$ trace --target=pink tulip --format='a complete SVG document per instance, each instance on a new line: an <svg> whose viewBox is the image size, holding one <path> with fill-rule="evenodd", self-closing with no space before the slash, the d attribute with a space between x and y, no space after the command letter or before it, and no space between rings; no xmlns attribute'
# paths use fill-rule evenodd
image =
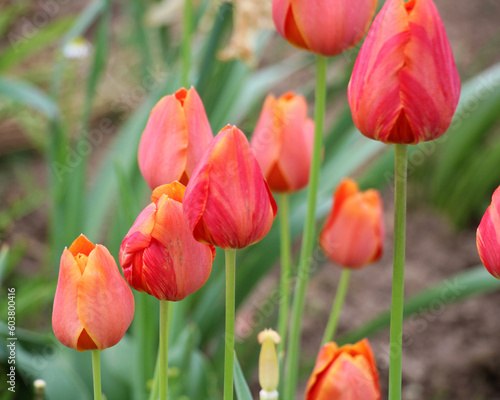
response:
<svg viewBox="0 0 500 400"><path fill-rule="evenodd" d="M307 103L304 97L290 92L278 98L270 94L266 99L254 132L252 136L251 145L262 170L271 190L275 192L293 192L304 188L308 183L314 132L314 123L307 115Z"/></svg>
<svg viewBox="0 0 500 400"><path fill-rule="evenodd" d="M228 125L219 132L200 161L192 176L186 191L184 202L184 212L194 237L201 242L213 244L224 249L233 248L243 248L259 241L266 236L271 227L277 211L276 204L248 142L244 134L237 127Z"/></svg>
<svg viewBox="0 0 500 400"><path fill-rule="evenodd" d="M414 144L435 139L442 135L449 127L459 99L460 91L460 82L450 45L442 22L437 9L432 0L387 0L380 12L375 19L358 56L348 88L348 98L354 122L364 136L387 143L401 143Z"/></svg>
<svg viewBox="0 0 500 400"><path fill-rule="evenodd" d="M151 199L152 203L142 211L125 237L120 248L120 263L126 279L133 288L139 291L148 293L160 300L179 301L201 288L209 277L215 253L214 247L206 244L199 243L193 237L183 213L183 200L185 188L180 182L159 186L154 192Z"/></svg>
<svg viewBox="0 0 500 400"><path fill-rule="evenodd" d="M485 267L492 275L498 279L500 279L500 187L497 188L492 197L492 201L485 213L477 230L477 246L480 257Z"/></svg>
<svg viewBox="0 0 500 400"><path fill-rule="evenodd" d="M69 249L65 249L61 258L59 277L53 307L52 324L55 335L61 343L78 351L93 350L103 350L115 345L121 340L131 323L134 313L134 298L132 292L121 275L114 259L104 246L91 243L85 236L81 234L73 243Z"/></svg>
<svg viewBox="0 0 500 400"><path fill-rule="evenodd" d="M139 147L138 158L140 171L151 189L162 185L171 183L177 180L186 185L197 163L213 137L203 104L195 89L192 87L188 90L182 88L174 94L163 97L153 109L141 139Z"/></svg>

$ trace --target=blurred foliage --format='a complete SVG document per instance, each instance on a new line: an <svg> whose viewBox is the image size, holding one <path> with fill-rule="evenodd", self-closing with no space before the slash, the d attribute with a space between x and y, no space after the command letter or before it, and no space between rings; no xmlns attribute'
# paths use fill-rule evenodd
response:
<svg viewBox="0 0 500 400"><path fill-rule="evenodd" d="M163 96L178 89L181 80L179 28L175 26L148 27L143 18L151 1L130 0L121 4L103 0L94 0L78 13L62 9L37 28L32 21L37 5L27 1L12 2L0 12L0 33L7 38L0 59L0 124L10 121L26 132L28 157L42 155L48 172L48 184L14 174L1 181L0 190L6 193L14 181L22 194L4 198L0 215L0 233L11 244L0 248L0 282L3 288L15 286L17 306L17 363L21 376L18 399L31 398L31 382L38 377L47 380L47 399L86 399L91 397L90 354L80 354L57 343L50 329L50 313L61 251L82 231L94 241L105 243L116 257L122 239L138 213L147 203L148 189L138 170L136 158L138 141L153 105ZM411 183L421 189L423 198L446 213L457 226L465 226L483 213L494 187L500 182L499 158L500 64L465 82L458 111L450 131L438 141L412 147L409 160ZM301 92L310 98L313 90L310 54L277 50L277 56L260 53L261 67L255 70L238 61L222 62L215 55L226 44L232 25L232 5L202 0L194 18L193 65L189 75L204 102L214 133L227 123L238 124L250 135L265 96L270 90L289 91L289 81L301 75ZM170 395L176 399L220 399L223 348L224 282L223 256L217 255L209 281L201 291L174 306L170 344ZM387 188L394 178L392 153L388 147L365 138L354 128L344 95L356 54L356 48L328 64L335 73L329 78L328 103L336 117L326 130L324 160L320 180L317 216L319 223L329 210L333 189L345 175L357 175L363 187ZM148 393L155 364L157 325L156 301L140 293L136 295L137 313L131 330L118 345L103 352L103 389L109 399L142 399ZM237 306L241 306L279 259L278 230L275 226L261 243L238 252ZM244 376L253 376L258 354L256 335L261 327L272 325L279 300L275 289L263 303L265 313L246 323L245 336L237 339L235 377L239 400L250 398ZM48 245L37 261L43 264L35 270L21 267L31 244L26 237L9 236L21 219L40 207L48 212L49 234L36 239ZM463 290L452 302L499 288L484 271L474 270L456 275ZM299 240L305 214L305 191L291 196L291 227L294 240ZM64 59L62 48L82 35L92 44L91 56L80 60ZM413 297L406 305L407 317L433 303L444 287L439 285ZM388 326L387 313L346 334L342 340L353 340ZM269 33L262 33L259 49L277 48ZM5 347L0 347L0 373L5 373ZM11 172L12 158L6 155L0 166ZM313 271L321 265L324 256L315 251ZM29 31L13 28L21 17ZM7 325L0 321L0 335L7 335ZM5 310L5 299L1 298L0 309Z"/></svg>

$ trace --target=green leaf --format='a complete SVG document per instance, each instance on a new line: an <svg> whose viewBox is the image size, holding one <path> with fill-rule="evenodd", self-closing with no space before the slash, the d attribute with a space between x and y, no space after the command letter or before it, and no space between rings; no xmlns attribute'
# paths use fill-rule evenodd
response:
<svg viewBox="0 0 500 400"><path fill-rule="evenodd" d="M236 394L238 400L253 400L251 393L242 371L235 352L234 359L234 383Z"/></svg>
<svg viewBox="0 0 500 400"><path fill-rule="evenodd" d="M34 109L42 113L52 120L59 115L59 110L56 104L46 95L36 87L26 82L12 79L7 79L0 76L0 96L4 97L16 102Z"/></svg>
<svg viewBox="0 0 500 400"><path fill-rule="evenodd" d="M9 247L7 244L3 244L1 248L0 249L0 286L4 285L3 284L3 279L5 275L7 266L8 263L7 263L9 251Z"/></svg>
<svg viewBox="0 0 500 400"><path fill-rule="evenodd" d="M75 16L61 17L39 28L32 24L28 26L30 30L29 34L24 36L12 34L9 40L11 40L11 46L5 50L0 58L0 72L14 67L23 61L35 55L60 40L61 36L68 30L75 20Z"/></svg>

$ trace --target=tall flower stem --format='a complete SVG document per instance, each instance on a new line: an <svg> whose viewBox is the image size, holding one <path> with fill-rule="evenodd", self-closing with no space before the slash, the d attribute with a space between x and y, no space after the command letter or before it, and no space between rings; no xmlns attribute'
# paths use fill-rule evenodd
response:
<svg viewBox="0 0 500 400"><path fill-rule="evenodd" d="M159 361L159 400L167 400L168 396L168 324L169 319L168 317L169 305L169 301L160 301L160 309L159 332L159 354L160 352Z"/></svg>
<svg viewBox="0 0 500 400"><path fill-rule="evenodd" d="M330 317L323 337L322 344L324 344L333 340L336 330L341 311L343 306L348 287L351 271L349 268L343 268L336 294Z"/></svg>
<svg viewBox="0 0 500 400"><path fill-rule="evenodd" d="M182 58L182 85L188 89L189 83L189 75L191 60L191 45L192 23L192 0L184 0L183 27L183 35L181 52Z"/></svg>
<svg viewBox="0 0 500 400"><path fill-rule="evenodd" d="M297 385L300 344L301 325L304 309L306 291L309 279L310 268L311 264L310 259L315 241L315 226L316 202L320 168L323 130L326 96L326 78L327 58L322 56L317 56L317 76L315 102L315 134L313 148L312 161L309 180L307 211L299 262L298 275L293 303L290 333L287 350L286 373L285 400L293 400L295 397L295 393Z"/></svg>
<svg viewBox="0 0 500 400"><path fill-rule="evenodd" d="M94 391L94 400L101 400L102 389L101 388L101 380L100 357L100 351L98 350L91 350L92 356L93 379Z"/></svg>
<svg viewBox="0 0 500 400"><path fill-rule="evenodd" d="M401 400L402 367L402 339L403 317L404 293L404 276L405 254L406 226L406 197L407 175L407 158L408 146L405 144L395 144L395 197L394 220L394 241L393 272L390 329L390 357L389 380L389 400Z"/></svg>
<svg viewBox="0 0 500 400"><path fill-rule="evenodd" d="M281 271L280 294L278 326L278 332L281 338L281 341L278 346L278 355L283 352L286 341L290 304L290 288L291 266L291 244L290 235L289 212L289 197L287 194L283 194L278 197L280 215L280 249Z"/></svg>
<svg viewBox="0 0 500 400"><path fill-rule="evenodd" d="M235 319L235 275L236 253L236 249L226 249L225 252L226 274L226 287L225 338L225 353L224 376L224 400L233 400L233 369L234 365Z"/></svg>

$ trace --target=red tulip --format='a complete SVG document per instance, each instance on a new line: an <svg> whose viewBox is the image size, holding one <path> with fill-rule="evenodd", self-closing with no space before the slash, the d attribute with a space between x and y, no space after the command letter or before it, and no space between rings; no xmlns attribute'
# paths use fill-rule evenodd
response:
<svg viewBox="0 0 500 400"><path fill-rule="evenodd" d="M178 301L193 293L202 287L210 275L213 260L215 256L215 250L213 246L200 243L194 239L183 214L183 199L185 188L179 181L156 188L151 198L153 202L141 212L121 244L119 259L126 279L133 288L139 291L148 293L160 300Z"/></svg>
<svg viewBox="0 0 500 400"><path fill-rule="evenodd" d="M134 298L132 292L121 275L114 259L104 246L93 244L82 234L73 243L69 248L64 250L61 259L58 283L53 306L52 323L55 335L62 344L80 351L99 349L103 350L115 345L121 340L132 321L134 313Z"/></svg>
<svg viewBox="0 0 500 400"><path fill-rule="evenodd" d="M492 201L485 213L477 230L477 247L482 262L488 271L495 277L500 279L500 187L497 188L492 197Z"/></svg>
<svg viewBox="0 0 500 400"><path fill-rule="evenodd" d="M351 179L344 179L339 185L334 195L332 211L327 218L319 239L321 247L329 259L342 267L359 268L367 264L377 261L382 255L384 240L383 210L380 194L375 189L360 192L357 183Z"/></svg>
<svg viewBox="0 0 500 400"><path fill-rule="evenodd" d="M190 227L195 239L218 246L224 249L233 248L243 248L259 241L267 234L271 227L277 211L277 207L255 157L245 136L237 127L228 125L219 132L210 145L194 172L186 191L184 202L184 211Z"/></svg>
<svg viewBox="0 0 500 400"><path fill-rule="evenodd" d="M192 86L189 90L182 88L174 94L163 97L153 109L141 139L138 154L139 167L141 172L151 189L177 180L184 184L187 183L197 163L213 137L201 98Z"/></svg>
<svg viewBox="0 0 500 400"><path fill-rule="evenodd" d="M315 367L307 385L305 400L381 400L378 373L374 357L368 341L365 339L353 345L346 345L339 348L333 341L324 345L317 358Z"/></svg>
<svg viewBox="0 0 500 400"><path fill-rule="evenodd" d="M354 46L363 38L376 11L378 0L359 0L355 1L347 0L273 0L273 17L275 25L280 35L292 44L303 49L326 56L333 56L339 54L345 50Z"/></svg>
<svg viewBox="0 0 500 400"><path fill-rule="evenodd" d="M271 190L277 192L293 192L304 188L308 182L314 133L314 122L307 115L307 104L304 97L290 92L277 99L271 94L266 99L251 141L254 152Z"/></svg>
<svg viewBox="0 0 500 400"><path fill-rule="evenodd" d="M435 139L442 135L449 127L459 99L460 91L460 82L450 45L440 16L432 0L387 0L374 22L361 49L355 64L348 90L348 97L354 123L364 136L387 143L401 143L414 144Z"/></svg>

